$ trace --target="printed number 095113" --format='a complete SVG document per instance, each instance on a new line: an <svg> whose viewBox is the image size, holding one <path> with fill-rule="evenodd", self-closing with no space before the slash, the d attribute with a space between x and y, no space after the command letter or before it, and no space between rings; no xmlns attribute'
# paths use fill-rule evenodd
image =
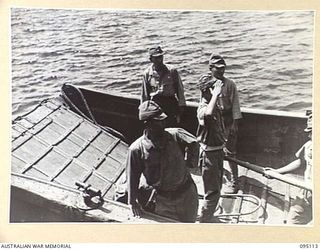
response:
<svg viewBox="0 0 320 250"><path fill-rule="evenodd" d="M316 243L304 243L306 244L301 244L298 246L302 249L313 249L318 248L318 244Z"/></svg>

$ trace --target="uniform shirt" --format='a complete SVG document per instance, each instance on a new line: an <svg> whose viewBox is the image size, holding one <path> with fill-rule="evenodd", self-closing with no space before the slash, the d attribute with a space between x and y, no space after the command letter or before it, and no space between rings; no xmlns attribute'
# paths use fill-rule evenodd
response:
<svg viewBox="0 0 320 250"><path fill-rule="evenodd" d="M239 97L236 85L231 79L224 77L223 76L222 82L224 83L222 87L221 93L219 96L219 108L220 108L225 119L228 118L231 120L241 119L242 117L240 106Z"/></svg>
<svg viewBox="0 0 320 250"><path fill-rule="evenodd" d="M153 65L150 65L145 71L143 75L142 91L141 98L141 103L147 100L153 99L151 98L156 95L168 97L176 97L179 106L185 106L186 104L184 93L184 88L180 77L177 70L169 66L165 66L166 69L164 74L161 77L155 69Z"/></svg>
<svg viewBox="0 0 320 250"><path fill-rule="evenodd" d="M302 162L305 163L304 180L309 183L312 183L312 142L313 141L309 140L297 151L296 156L297 158L301 159ZM301 189L299 196L302 198L304 198L307 202L311 204L312 202L312 194L311 192L304 189Z"/></svg>
<svg viewBox="0 0 320 250"><path fill-rule="evenodd" d="M297 151L296 156L296 157L301 159L303 163L304 161L306 167L304 173L304 177L305 181L310 182L312 181L312 142L313 141L309 140Z"/></svg>
<svg viewBox="0 0 320 250"><path fill-rule="evenodd" d="M214 113L210 116L206 116L205 113L208 106L208 102L205 98L201 98L197 111L197 115L199 126L197 132L197 138L201 145L204 150L209 149L215 150L222 149L226 141L224 134L224 128L223 121L221 116L221 112L215 107Z"/></svg>
<svg viewBox="0 0 320 250"><path fill-rule="evenodd" d="M175 191L180 187L190 178L190 174L187 168L187 164L184 158L186 154L184 150L186 146L193 149L197 148L197 142L195 137L183 129L179 128L166 128L160 145L156 145L149 139L145 133L133 143L129 148L127 160L128 192L129 204L136 200L141 174L145 177L147 184L161 191Z"/></svg>

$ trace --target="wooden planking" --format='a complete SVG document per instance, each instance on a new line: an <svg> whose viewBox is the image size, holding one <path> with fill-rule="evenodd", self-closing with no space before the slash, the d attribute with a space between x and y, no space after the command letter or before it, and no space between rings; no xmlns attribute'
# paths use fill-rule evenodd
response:
<svg viewBox="0 0 320 250"><path fill-rule="evenodd" d="M104 152L106 148L108 148L115 143L115 138L110 135L106 133L101 133L98 137L97 136L93 142L92 142L94 146L98 148L100 150Z"/></svg>
<svg viewBox="0 0 320 250"><path fill-rule="evenodd" d="M122 142L117 138L107 133L97 126L77 115L55 102L48 101L41 104L24 117L20 117L15 121L13 129L16 132L12 138L14 143L12 159L12 172L23 173L28 176L33 176L43 180L55 182L72 188L76 188L75 181L84 181L96 188L102 190L106 197L113 197L114 195L107 192L115 192L114 184L124 170L128 145Z"/></svg>
<svg viewBox="0 0 320 250"><path fill-rule="evenodd" d="M30 164L37 160L41 157L46 153L48 149L48 145L45 144L41 142L35 138L34 137L30 137L23 145L19 147L15 150L13 151L13 155L15 155L19 156L20 159L27 163L31 163Z"/></svg>
<svg viewBox="0 0 320 250"><path fill-rule="evenodd" d="M36 169L38 168L32 167L34 168L30 168L26 173L23 174L30 177L35 177L35 178L47 181L50 181L50 176L46 175L45 173L40 170Z"/></svg>
<svg viewBox="0 0 320 250"><path fill-rule="evenodd" d="M37 135L37 136L39 139L45 142L50 145L55 144L58 139L59 138L63 137L68 131L64 128L60 126L56 123L54 122L50 122L52 123L45 127L44 127L40 134L39 132ZM51 118L50 120L52 121Z"/></svg>
<svg viewBox="0 0 320 250"><path fill-rule="evenodd" d="M122 162L122 163L126 161L127 155L128 146L125 143L121 142L110 152L110 157L117 160L117 161Z"/></svg>
<svg viewBox="0 0 320 250"><path fill-rule="evenodd" d="M46 106L45 102L40 105L32 112L28 114L24 117L24 119L31 122L31 123L35 124L39 123L39 122L47 117L53 112L60 107L58 106Z"/></svg>
<svg viewBox="0 0 320 250"><path fill-rule="evenodd" d="M86 181L86 183L91 185L94 188L98 190L101 190L102 193L104 193L108 190L109 190L112 184L112 183L107 180L101 176L97 173L93 172Z"/></svg>
<svg viewBox="0 0 320 250"><path fill-rule="evenodd" d="M85 165L89 166L92 168L94 168L101 159L101 158L105 158L104 152L103 152L99 150L91 144L89 144L77 158L80 161Z"/></svg>
<svg viewBox="0 0 320 250"><path fill-rule="evenodd" d="M16 157L12 154L11 159L11 171L17 173L21 173L23 169L26 164L27 163L22 160Z"/></svg>
<svg viewBox="0 0 320 250"><path fill-rule="evenodd" d="M115 182L118 178L119 174L120 175L124 168L123 163L121 163L112 158L108 157L107 157L97 169L96 171L102 176L108 180L112 182Z"/></svg>
<svg viewBox="0 0 320 250"><path fill-rule="evenodd" d="M61 154L54 150L51 150L47 155L40 160L35 165L36 168L39 169L45 173L49 176L54 176L57 171L58 170L59 170L61 166L65 165L68 161L69 159L65 156Z"/></svg>

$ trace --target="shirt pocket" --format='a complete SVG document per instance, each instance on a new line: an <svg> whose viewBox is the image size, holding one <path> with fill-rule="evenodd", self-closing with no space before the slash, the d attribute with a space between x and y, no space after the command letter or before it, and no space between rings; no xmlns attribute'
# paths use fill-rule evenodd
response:
<svg viewBox="0 0 320 250"><path fill-rule="evenodd" d="M158 153L148 153L146 154L145 155L145 160L144 158L145 163L144 166L145 164L144 174L146 178L148 184L151 185L155 184L155 183L159 182L161 173L160 156Z"/></svg>
<svg viewBox="0 0 320 250"><path fill-rule="evenodd" d="M151 91L154 92L158 90L159 88L160 82L159 84L159 79L157 80L156 78L152 77L150 81L150 83Z"/></svg>

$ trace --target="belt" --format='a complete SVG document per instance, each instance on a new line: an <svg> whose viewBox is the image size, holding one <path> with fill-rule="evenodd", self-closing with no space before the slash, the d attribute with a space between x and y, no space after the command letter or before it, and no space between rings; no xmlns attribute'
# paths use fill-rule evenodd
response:
<svg viewBox="0 0 320 250"><path fill-rule="evenodd" d="M171 191L167 191L159 190L157 188L157 194L158 194L167 198L171 198L172 199L176 198L184 192L194 183L192 178L190 175L187 180L175 190Z"/></svg>
<svg viewBox="0 0 320 250"><path fill-rule="evenodd" d="M222 150L224 146L225 145L215 146L209 146L204 144L200 142L201 143L199 143L202 150L207 151L215 151Z"/></svg>

